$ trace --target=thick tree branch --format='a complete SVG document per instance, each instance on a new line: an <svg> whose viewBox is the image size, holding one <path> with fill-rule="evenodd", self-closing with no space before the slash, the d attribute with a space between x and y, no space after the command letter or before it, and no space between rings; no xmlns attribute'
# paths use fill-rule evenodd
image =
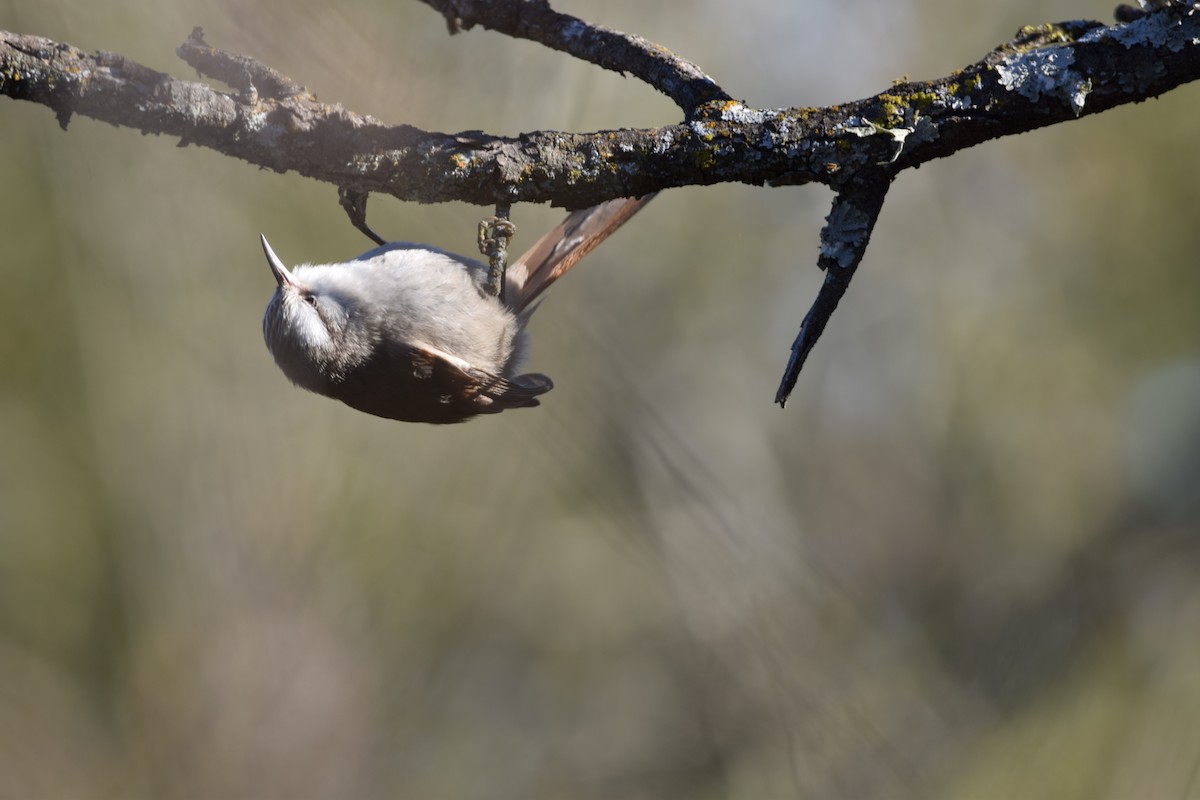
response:
<svg viewBox="0 0 1200 800"><path fill-rule="evenodd" d="M235 95L167 76L112 53L91 54L39 37L0 32L0 94L48 105L65 121L74 113L152 133L171 135L279 172L290 170L343 187L423 202L458 200L489 206L498 202L550 202L572 208L676 186L738 181L753 184L825 183L837 189L863 169L887 161L894 172L1000 136L1011 135L1152 97L1200 77L1200 14L1192 8L1157 12L1127 25L1069 24L1040 28L953 75L930 81L899 84L873 97L826 108L754 109L733 101L709 102L689 121L663 128L579 133L545 131L513 137L429 132L405 125L393 126L320 101L285 78L248 94L246 81L222 72L243 91ZM213 64L241 59L192 41L179 48L194 66L216 73ZM247 58L241 70L255 80Z"/></svg>
<svg viewBox="0 0 1200 800"><path fill-rule="evenodd" d="M91 54L39 37L0 32L0 94L44 104L55 111L64 129L74 113L151 133L166 134L281 172L289 170L336 185L352 218L365 215L366 194L374 191L421 202L460 200L485 205L546 201L573 209L677 186L730 182L779 185L821 182L838 193L822 237L821 264L827 279L798 336L776 400L782 404L861 260L889 184L899 171L989 140L1067 121L1154 97L1200 77L1200 4L1163 0L1121 13L1126 23L1073 22L1022 29L1016 38L952 75L927 82L902 82L870 98L825 108L754 109L735 101L695 66L640 38L594 26L551 10L546 0L422 0L445 15L452 31L479 25L542 43L602 67L632 74L670 96L684 110L683 122L662 128L578 133L543 131L514 137L429 132L405 125L393 126L318 100L293 81L253 59L208 47L197 30L177 52L189 65L238 89L235 95L165 75L112 53Z"/></svg>

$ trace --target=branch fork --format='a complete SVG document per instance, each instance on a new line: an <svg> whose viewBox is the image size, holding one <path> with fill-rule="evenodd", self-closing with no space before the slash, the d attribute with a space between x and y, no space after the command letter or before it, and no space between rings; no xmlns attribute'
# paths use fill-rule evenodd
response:
<svg viewBox="0 0 1200 800"><path fill-rule="evenodd" d="M817 182L831 186L836 196L822 233L818 263L826 278L794 341L775 400L782 406L862 259L891 182L900 171L1001 136L1017 134L1154 97L1200 77L1200 4L1175 0L1139 0L1139 8L1121 7L1116 25L1083 21L1028 27L978 61L946 77L922 82L901 82L870 98L823 108L754 109L738 102L696 65L643 38L594 25L552 9L547 0L421 0L443 15L451 34L480 27L536 42L601 67L636 77L675 101L684 118L663 128L576 133L546 131L505 138L477 132L446 134L386 123L318 100L299 84L254 59L209 47L197 27L176 52L193 68L234 88L234 94L170 77L113 53L90 54L43 38L0 31L0 94L49 106L65 129L73 114L178 138L279 172L290 170L338 186L340 200L354 225L377 242L384 241L366 225L366 199L372 191L421 202L464 201L506 209L513 202L549 202L576 210L618 197L645 196L666 188L733 181L780 186ZM494 269L502 272L503 248L492 234Z"/></svg>

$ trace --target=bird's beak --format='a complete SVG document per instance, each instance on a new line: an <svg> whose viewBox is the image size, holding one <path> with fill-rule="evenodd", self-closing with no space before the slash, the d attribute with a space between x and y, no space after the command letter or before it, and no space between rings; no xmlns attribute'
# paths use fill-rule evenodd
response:
<svg viewBox="0 0 1200 800"><path fill-rule="evenodd" d="M271 269L277 281L280 286L293 286L297 285L295 280L291 274L274 252L266 239L264 235L260 234L261 243Z"/></svg>

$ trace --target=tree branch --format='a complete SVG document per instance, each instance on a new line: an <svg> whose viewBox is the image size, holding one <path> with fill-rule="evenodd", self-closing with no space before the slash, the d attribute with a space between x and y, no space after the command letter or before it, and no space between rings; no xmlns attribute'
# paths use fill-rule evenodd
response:
<svg viewBox="0 0 1200 800"><path fill-rule="evenodd" d="M587 23L575 17L553 11L545 0L420 0L442 13L452 34L478 25L518 38L529 39L606 69L634 75L670 97L690 118L702 104L732 99L696 66L646 39Z"/></svg>
<svg viewBox="0 0 1200 800"><path fill-rule="evenodd" d="M730 100L708 101L686 122L661 128L577 133L546 131L505 138L481 133L446 134L382 122L318 100L282 76L248 95L246 75L279 74L245 57L226 54L191 38L179 51L195 68L220 74L242 91L238 94L221 93L203 84L175 79L113 53L92 54L39 37L0 32L0 94L49 105L64 123L75 113L150 133L170 135L276 171L292 171L336 185L421 202L464 201L486 206L501 202L544 202L574 208L671 187L735 181L758 185L821 182L838 190L862 170L886 161L894 173L996 137L1016 134L1150 98L1200 77L1200 13L1193 8L1160 11L1125 26L1073 23L1036 28L957 73L933 81L900 83L870 98L825 108L755 109Z"/></svg>
<svg viewBox="0 0 1200 800"><path fill-rule="evenodd" d="M851 281L864 255L891 182L891 174L881 171L864 177L838 194L821 232L821 247L817 265L825 272L825 278L814 303L805 317L791 349L791 354L775 398L776 403L783 407L796 383L804 362L823 332Z"/></svg>
<svg viewBox="0 0 1200 800"><path fill-rule="evenodd" d="M936 80L900 83L870 98L823 108L754 109L733 100L698 67L641 38L602 28L551 10L546 0L422 0L445 15L452 32L477 25L533 40L604 68L630 73L671 97L685 112L681 123L660 128L576 133L545 131L507 138L480 133L447 134L394 125L321 102L295 82L251 58L208 47L198 29L176 52L197 70L237 88L236 95L173 78L113 53L91 53L38 37L0 31L0 94L48 105L64 128L74 114L181 139L280 172L291 170L338 186L348 208L365 210L366 194L376 191L419 202L465 201L486 206L539 201L578 209L618 197L641 196L666 188L734 181L758 185L827 184L838 194L822 236L821 264L827 278L796 339L776 400L783 405L802 366L860 263L889 184L900 171L998 137L1017 134L1149 99L1200 77L1200 4L1165 0L1120 15L1127 23L1074 22L1023 28L1016 37L960 71Z"/></svg>

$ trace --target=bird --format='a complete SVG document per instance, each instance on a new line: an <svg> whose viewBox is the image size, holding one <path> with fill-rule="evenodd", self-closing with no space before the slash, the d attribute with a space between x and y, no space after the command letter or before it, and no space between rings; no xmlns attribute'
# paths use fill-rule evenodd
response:
<svg viewBox="0 0 1200 800"><path fill-rule="evenodd" d="M654 195L620 198L571 213L506 268L500 293L489 282L489 265L430 245L402 241L386 243L344 263L285 266L262 234L261 244L277 284L263 315L263 338L277 366L297 386L342 402L358 411L393 420L442 424L462 422L483 415L540 405L539 397L554 388L546 374L518 372L528 350L527 324L545 290L640 210Z"/></svg>

